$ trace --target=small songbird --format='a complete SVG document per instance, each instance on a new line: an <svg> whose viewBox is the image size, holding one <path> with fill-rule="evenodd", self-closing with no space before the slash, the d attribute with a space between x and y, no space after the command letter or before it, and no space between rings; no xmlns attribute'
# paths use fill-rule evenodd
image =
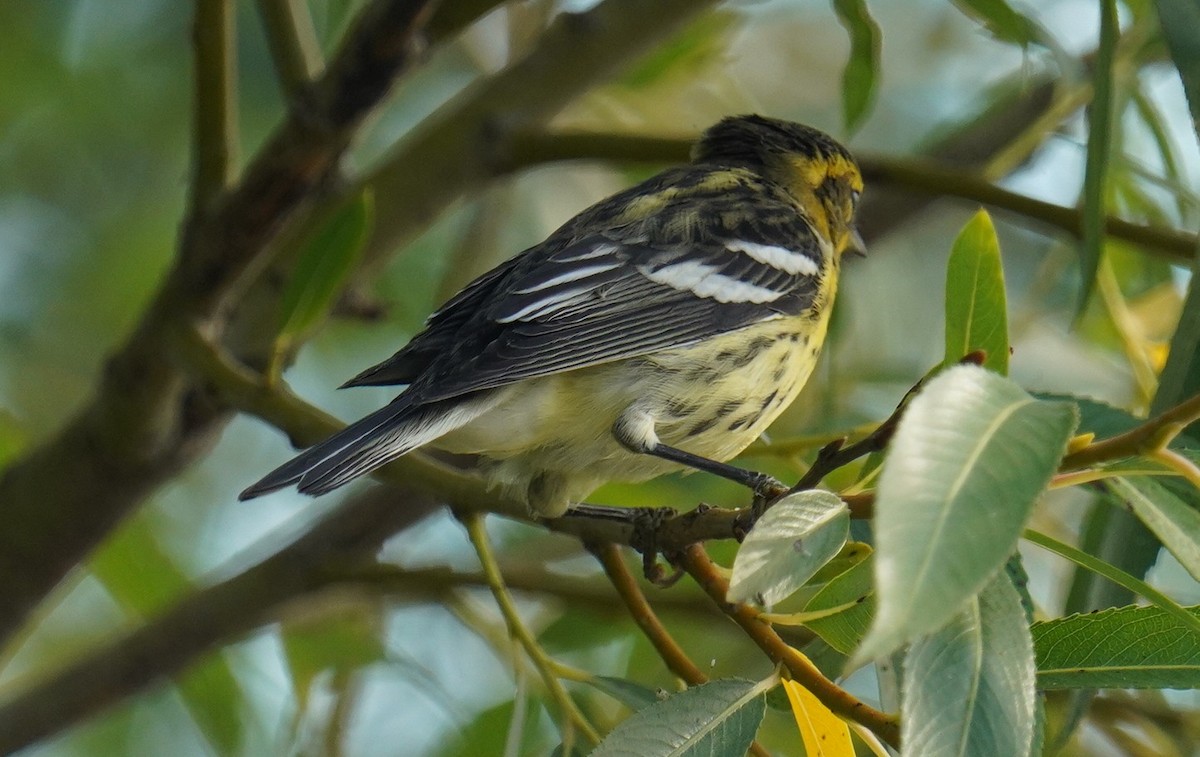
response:
<svg viewBox="0 0 1200 757"><path fill-rule="evenodd" d="M692 160L585 209L544 240L477 278L428 318L424 329L396 354L348 381L345 386L409 385L391 403L296 456L241 493L243 500L291 485L312 496L326 493L421 446L478 456L480 472L488 482L526 500L532 514L555 518L607 481L641 481L683 467L705 470L756 487L766 478L725 463L754 441L795 398L813 369L825 337L843 251L862 249L853 222L863 183L851 153L826 134L798 123L750 115L726 118L707 130L693 149Z"/></svg>

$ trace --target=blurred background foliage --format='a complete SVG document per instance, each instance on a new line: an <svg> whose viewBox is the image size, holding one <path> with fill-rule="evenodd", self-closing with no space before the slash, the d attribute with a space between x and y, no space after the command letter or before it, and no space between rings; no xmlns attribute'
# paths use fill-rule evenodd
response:
<svg viewBox="0 0 1200 757"><path fill-rule="evenodd" d="M0 464L52 435L90 395L106 355L128 335L173 257L189 180L191 4L168 0L6 0L0 9L0 333ZM727 113L760 112L825 128L865 155L905 156L1004 115L996 106L1049 85L1051 117L1030 124L990 169L970 169L1016 192L1070 207L1077 203L1084 173L1089 64L1097 44L1098 4L1090 0L1052 0L1021 8L1031 22L999 27L971 10L990 4L919 0L869 4L881 41L878 62L844 76L852 41L839 19L858 4L815 0L734 0L702 16L607 84L579 96L551 122L556 129L688 138ZM486 590L433 586L426 597L369 589L323 597L207 656L187 673L31 749L27 754L502 754L547 754L558 741L535 675L519 665ZM314 501L290 493L239 505L236 492L289 454L287 439L259 421L241 418L228 425L218 446L123 522L87 563L49 598L17 641L0 650L0 693L85 652L201 587L246 567L358 489ZM334 391L334 386L403 344L435 306L471 277L542 238L574 212L649 173L648 166L585 161L546 163L496 181L465 198L352 287L351 307L318 328L283 377L299 395L345 419L389 400L390 390ZM1075 240L1000 212L997 216L1009 291L1013 376L1028 389L1084 395L1144 413L1178 316L1187 273L1158 255L1110 240L1091 307L1074 323L1080 279ZM797 403L745 459L786 478L795 478L803 457L778 452L809 437L820 439L884 418L909 386L941 358L943 270L953 237L978 205L943 198L888 223L888 233L870 238L870 257L848 261L824 362ZM1135 0L1120 5L1122 29L1106 205L1129 221L1195 231L1200 156L1179 77L1164 50L1151 3ZM573 666L671 689L672 678L605 587L595 562L572 540L517 523L490 524L510 576L576 578L567 589L521 593L521 609L550 653ZM441 105L530 50L555 13L590 8L589 0L530 0L501 7L431 53L397 88L348 157L349 171L369 170L411 129ZM1180 754L1200 727L1194 695L1150 693L1103 700L1130 725L1119 734L1087 723L1065 754ZM650 595L685 648L714 675L765 676L770 665L685 583ZM281 117L284 104L255 4L239 1L236 20L241 154L251 156ZM382 556L402 566L478 567L460 526L441 512L389 541ZM627 505L742 504L737 488L697 475L602 489L594 501ZM1063 611L1069 577L1060 562L1030 552L1033 596L1051 616ZM317 36L328 55L361 3L356 0L309 0ZM1071 537L1088 502L1074 494L1039 514L1038 528ZM1186 605L1200 602L1200 588L1165 557L1150 577ZM771 711L761 740L784 753L800 751L790 713ZM603 725L624 712L604 695L578 687L585 711ZM921 198L914 189L868 187L867 222L881 195ZM879 701L867 676L848 685L862 697ZM1152 751L1162 733L1177 752Z"/></svg>

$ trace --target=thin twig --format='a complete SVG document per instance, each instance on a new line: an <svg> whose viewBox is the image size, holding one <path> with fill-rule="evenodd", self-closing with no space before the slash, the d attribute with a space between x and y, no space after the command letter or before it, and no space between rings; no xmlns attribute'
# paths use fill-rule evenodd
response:
<svg viewBox="0 0 1200 757"><path fill-rule="evenodd" d="M1082 234L1082 215L1078 209L1039 200L1004 189L976 173L927 160L860 152L856 156L868 184L894 184L938 196L955 197L982 203L1062 230L1077 238ZM590 133L560 134L528 131L513 138L513 147L501 169L512 171L546 162L568 160L596 160L634 162L667 163L686 161L694 137L669 138ZM1111 216L1105 216L1104 227L1108 235L1163 255L1174 262L1186 264L1192 260L1198 241L1196 235L1173 229L1136 224Z"/></svg>
<svg viewBox="0 0 1200 757"><path fill-rule="evenodd" d="M235 14L231 0L197 0L193 26L194 77L193 173L191 199L193 215L200 213L232 180L237 153L238 120L237 116Z"/></svg>
<svg viewBox="0 0 1200 757"><path fill-rule="evenodd" d="M509 630L510 635L520 643L550 691L551 697L561 710L566 729L576 726L593 745L599 743L599 736L564 687L556 674L554 663L524 624L508 591L490 545L485 526L484 516L477 513L469 513L460 516L479 559L490 589Z"/></svg>
<svg viewBox="0 0 1200 757"><path fill-rule="evenodd" d="M711 597L775 663L784 665L795 680L811 692L827 707L836 714L864 725L890 745L898 748L900 735L898 718L875 709L856 698L827 678L804 656L784 642L770 626L759 619L757 611L745 604L731 604L726 599L728 583L705 552L702 545L693 544L674 557Z"/></svg>
<svg viewBox="0 0 1200 757"><path fill-rule="evenodd" d="M700 670L673 638L657 616L622 557L617 545L610 543L591 548L633 619L662 658L668 669L685 681L690 686L696 686L709 681L708 676Z"/></svg>
<svg viewBox="0 0 1200 757"><path fill-rule="evenodd" d="M1062 472L1081 468L1101 462L1135 456L1163 448L1188 425L1200 419L1200 395L1195 395L1162 413L1123 433L1091 444L1066 456L1059 466Z"/></svg>

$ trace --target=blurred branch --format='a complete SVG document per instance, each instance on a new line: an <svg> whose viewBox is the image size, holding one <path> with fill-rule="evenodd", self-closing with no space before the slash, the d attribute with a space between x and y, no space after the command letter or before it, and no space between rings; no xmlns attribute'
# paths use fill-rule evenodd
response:
<svg viewBox="0 0 1200 757"><path fill-rule="evenodd" d="M486 530L484 516L478 513L468 513L460 517L478 557L489 587L505 621L510 637L519 642L548 689L551 697L561 711L562 722L560 726L565 742L571 742L571 730L576 727L592 745L598 744L600 739L598 734L566 690L555 671L556 665L525 625L506 587L498 564L495 559Z"/></svg>
<svg viewBox="0 0 1200 757"><path fill-rule="evenodd" d="M726 601L728 582L705 552L702 545L694 544L673 557L719 605L768 656L771 661L786 667L794 680L801 684L837 715L865 726L894 748L899 748L900 731L898 718L878 711L856 698L827 678L802 654L784 642L768 623L762 621L757 610L745 604L732 604Z"/></svg>
<svg viewBox="0 0 1200 757"><path fill-rule="evenodd" d="M303 0L258 0L258 8L273 61L283 89L289 101L300 102L307 88L319 73L323 64L322 55L307 2Z"/></svg>
<svg viewBox="0 0 1200 757"><path fill-rule="evenodd" d="M312 192L333 170L364 115L382 99L394 77L409 65L411 41L429 12L430 3L376 0L365 8L304 109L294 108L246 170L238 184L216 196L203 210L194 198L193 213L185 222L176 263L128 340L110 360L96 394L57 436L6 468L0 479L0 514L7 525L0 533L0 639L21 623L30 609L111 530L130 509L210 447L229 411L187 383L179 367L168 362L170 332L179 323L195 324L218 334L223 326L223 305L246 273L261 265L268 246L295 217ZM208 24L201 24L202 48L209 51ZM220 8L215 0L204 0L200 9Z"/></svg>
<svg viewBox="0 0 1200 757"><path fill-rule="evenodd" d="M585 12L559 14L528 55L446 105L407 135L391 156L363 180L373 186L378 205L392 210L379 218L366 258L376 262L407 242L461 195L496 177L495 167L506 163L512 135L519 130L540 127L582 92L602 83L631 61L717 3L713 0L606 0ZM359 186L347 189L347 196L354 196Z"/></svg>
<svg viewBox="0 0 1200 757"><path fill-rule="evenodd" d="M378 488L360 497L353 497L302 536L244 572L186 597L164 614L0 703L0 754L7 754L52 734L184 668L204 652L264 624L277 620L287 602L335 584L338 573L351 559L368 560L393 533L423 518L439 505L436 501L419 495ZM247 554L262 553L261 547L252 547Z"/></svg>
<svg viewBox="0 0 1200 757"><path fill-rule="evenodd" d="M1082 216L1079 210L1031 198L999 187L974 172L938 164L931 161L860 153L857 157L866 180L920 191L933 196L948 196L980 202L1062 230L1078 238L1082 235ZM522 132L514 138L504 170L515 171L546 162L569 160L599 160L617 162L673 163L686 161L694 137L674 139L594 133L565 134ZM1191 261L1198 242L1197 236L1177 230L1141 225L1107 215L1104 228L1110 236L1165 256L1173 262L1185 264Z"/></svg>
<svg viewBox="0 0 1200 757"><path fill-rule="evenodd" d="M193 28L194 78L193 172L191 192L192 213L197 216L230 184L236 170L238 130L236 79L236 37L234 8L231 0L196 0Z"/></svg>

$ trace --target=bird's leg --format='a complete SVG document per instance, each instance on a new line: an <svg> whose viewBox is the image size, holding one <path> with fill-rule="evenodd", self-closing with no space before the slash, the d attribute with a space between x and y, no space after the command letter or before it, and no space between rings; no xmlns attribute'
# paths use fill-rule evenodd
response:
<svg viewBox="0 0 1200 757"><path fill-rule="evenodd" d="M625 412L614 425L612 432L617 441L632 452L650 455L695 469L713 474L749 488L754 494L756 512L760 511L773 501L787 492L788 488L775 478L765 473L743 469L739 467L691 453L662 443L658 439L653 429L653 421L647 414Z"/></svg>

